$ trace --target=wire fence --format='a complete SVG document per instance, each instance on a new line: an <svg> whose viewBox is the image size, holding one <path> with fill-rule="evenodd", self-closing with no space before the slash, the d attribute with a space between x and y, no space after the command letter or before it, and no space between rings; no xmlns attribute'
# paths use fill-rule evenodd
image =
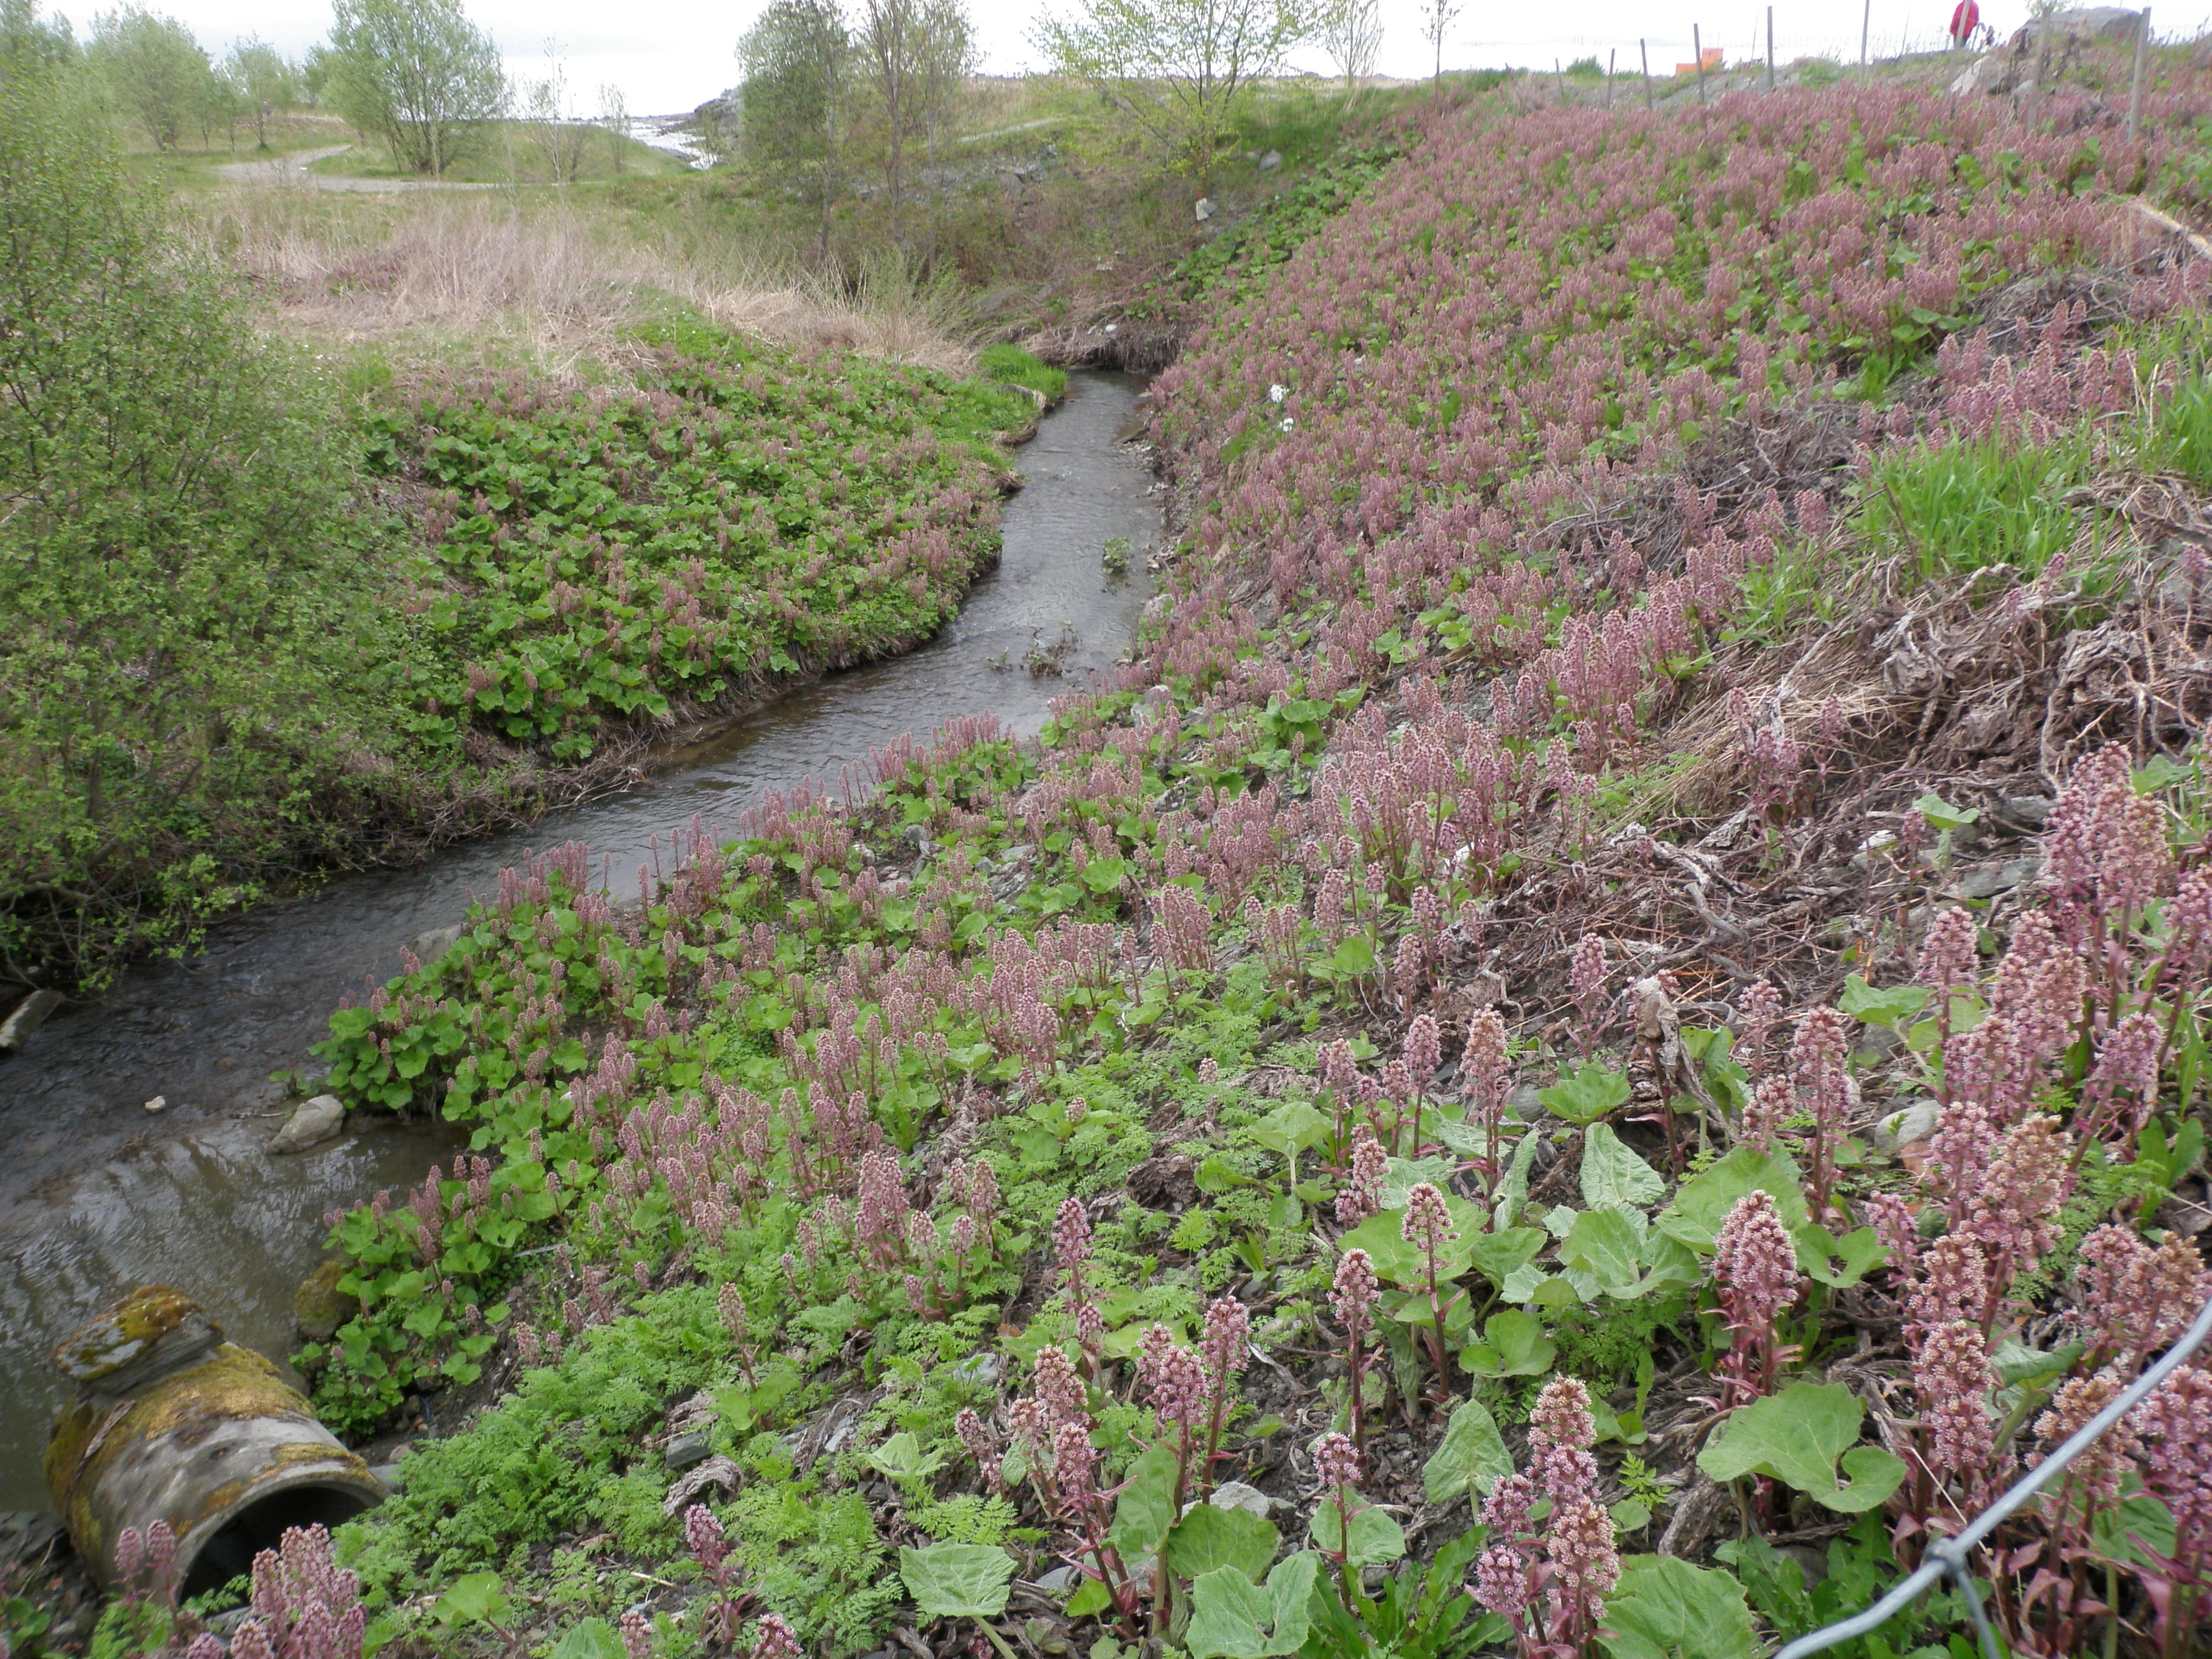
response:
<svg viewBox="0 0 2212 1659"><path fill-rule="evenodd" d="M1942 1578L1951 1578L1968 1606L1985 1659L2005 1659L2005 1651L1984 1607L1966 1558L1984 1540L2124 1417L2212 1334L2212 1302L2208 1302L2187 1332L2162 1357L2057 1449L2009 1489L1961 1532L1933 1543L1921 1565L1866 1611L1789 1642L1774 1659L1803 1659L1875 1631Z"/></svg>
<svg viewBox="0 0 2212 1659"><path fill-rule="evenodd" d="M1826 60L1842 67L1899 58L1955 52L1962 67L1979 53L1979 48L1956 49L1948 33L1950 0L1929 0L1923 5L1900 12L1890 7L1835 7L1805 15L1757 5L1711 21L1670 20L1657 31L1638 38L1595 33L1526 33L1514 37L1468 38L1455 47L1462 59L1492 59L1540 71L1580 60L1614 66L1620 76L1637 76L1646 55L1654 80L1662 82L1693 65L1699 50L1720 52L1725 70L1764 65L1768 59L1771 18L1772 58L1778 69L1808 60ZM2154 21L2151 40L2167 44L2194 40L2206 30L2206 21L2185 25L2178 11L2163 31ZM1990 16L2001 43L2017 27Z"/></svg>

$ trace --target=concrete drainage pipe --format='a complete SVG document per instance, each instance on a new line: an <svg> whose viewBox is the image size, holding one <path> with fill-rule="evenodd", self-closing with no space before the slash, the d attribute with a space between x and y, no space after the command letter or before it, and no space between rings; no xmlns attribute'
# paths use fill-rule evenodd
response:
<svg viewBox="0 0 2212 1659"><path fill-rule="evenodd" d="M226 1341L194 1302L169 1287L148 1285L64 1340L52 1361L77 1392L58 1415L44 1462L47 1482L81 1559L112 1589L116 1543L123 1531L164 1520L177 1540L176 1562L181 1595L197 1595L249 1571L256 1552L276 1547L285 1528L317 1522L331 1527L382 1500L386 1491L362 1458L347 1449L316 1420L307 1402L263 1355Z"/></svg>

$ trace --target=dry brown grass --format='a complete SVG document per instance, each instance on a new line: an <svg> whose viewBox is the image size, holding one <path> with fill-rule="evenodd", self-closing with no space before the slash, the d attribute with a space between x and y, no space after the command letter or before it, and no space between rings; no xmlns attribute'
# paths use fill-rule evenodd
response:
<svg viewBox="0 0 2212 1659"><path fill-rule="evenodd" d="M261 293L270 328L317 343L376 344L392 355L450 362L459 356L517 360L555 376L579 376L590 363L619 369L635 356L626 326L680 309L799 350L840 349L963 373L974 362L959 308L890 270L830 281L733 246L679 248L672 237L645 240L568 206L477 193L347 195L264 185L180 203L180 226L188 244L236 270Z"/></svg>

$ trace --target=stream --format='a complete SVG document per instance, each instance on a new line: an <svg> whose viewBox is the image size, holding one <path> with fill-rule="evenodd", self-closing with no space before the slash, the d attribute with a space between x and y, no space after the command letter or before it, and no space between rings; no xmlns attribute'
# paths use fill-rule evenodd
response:
<svg viewBox="0 0 2212 1659"><path fill-rule="evenodd" d="M270 1074L305 1066L334 1006L398 972L403 946L459 921L472 895L493 891L500 869L571 838L613 860L612 891L624 896L695 814L726 836L763 794L810 781L835 789L842 771L907 732L924 738L955 715L989 713L1024 737L1042 727L1052 698L1080 687L1124 654L1147 589L1143 561L1161 534L1159 502L1142 454L1117 442L1145 384L1132 375L1081 372L1015 461L1025 487L1002 504L1002 558L939 637L921 649L796 689L705 741L659 756L644 787L544 818L527 831L453 847L421 867L335 879L302 900L264 908L214 927L199 955L132 970L106 997L52 1019L0 1069L0 1510L52 1509L40 1466L60 1384L44 1358L58 1338L139 1283L165 1282L200 1300L229 1337L281 1361L290 1347L293 1291L322 1260L323 1214L421 1176L465 1140L448 1125L376 1120L304 1155L269 1158L260 1149L289 1109ZM1073 635L1058 677L1028 672L1024 657L1061 639L1065 623ZM1133 544L1127 575L1109 577L1100 556L1112 537Z"/></svg>

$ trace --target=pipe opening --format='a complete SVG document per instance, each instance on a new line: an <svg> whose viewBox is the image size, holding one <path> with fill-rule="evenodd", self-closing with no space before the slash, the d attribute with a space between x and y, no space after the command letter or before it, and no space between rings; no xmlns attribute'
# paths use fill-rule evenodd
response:
<svg viewBox="0 0 2212 1659"><path fill-rule="evenodd" d="M352 1487L303 1483L276 1492L244 1507L203 1546L185 1568L179 1600L221 1589L236 1577L250 1575L256 1553L279 1547L284 1530L319 1523L332 1529L370 1507L368 1497Z"/></svg>

